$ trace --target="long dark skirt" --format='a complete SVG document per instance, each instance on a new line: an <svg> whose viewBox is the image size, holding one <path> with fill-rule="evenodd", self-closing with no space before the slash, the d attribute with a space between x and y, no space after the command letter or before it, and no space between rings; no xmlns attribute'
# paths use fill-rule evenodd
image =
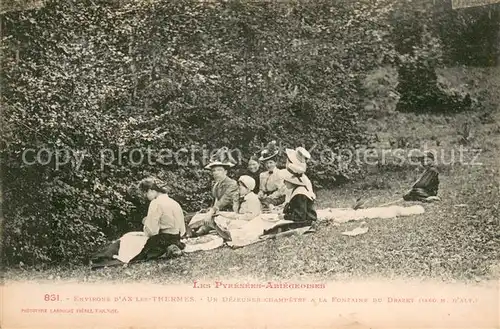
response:
<svg viewBox="0 0 500 329"><path fill-rule="evenodd" d="M307 221L300 221L287 224L278 226L265 231L264 230L264 235L282 233L280 232L285 232L291 230L300 228L313 225L314 221L309 220Z"/></svg>
<svg viewBox="0 0 500 329"><path fill-rule="evenodd" d="M174 245L178 247L182 250L185 248L185 244L180 241L180 235L176 233L176 235L164 233L160 233L149 238L146 243L141 252L130 261L129 263L155 259L158 258L167 253L169 246ZM116 240L109 245L103 248L93 255L91 258L92 268L98 268L108 266L114 266L123 264L124 263L112 257L119 254L120 240Z"/></svg>
<svg viewBox="0 0 500 329"><path fill-rule="evenodd" d="M410 192L404 195L403 198L406 201L425 201L428 197L437 195L437 191L433 191L427 190L423 188L413 188Z"/></svg>
<svg viewBox="0 0 500 329"><path fill-rule="evenodd" d="M146 243L141 252L130 261L147 260L156 259L160 257L166 253L169 246L173 245L177 246L181 250L185 248L185 244L180 241L180 235L176 233L176 235L164 233L160 233L149 238Z"/></svg>

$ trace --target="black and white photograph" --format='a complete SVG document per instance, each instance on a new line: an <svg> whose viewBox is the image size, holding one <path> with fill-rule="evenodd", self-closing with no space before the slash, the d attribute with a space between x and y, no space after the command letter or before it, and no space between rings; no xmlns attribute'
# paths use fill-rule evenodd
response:
<svg viewBox="0 0 500 329"><path fill-rule="evenodd" d="M500 328L500 0L2 0L0 17L1 57L0 211L2 272L0 322L1 328L386 328Z"/></svg>

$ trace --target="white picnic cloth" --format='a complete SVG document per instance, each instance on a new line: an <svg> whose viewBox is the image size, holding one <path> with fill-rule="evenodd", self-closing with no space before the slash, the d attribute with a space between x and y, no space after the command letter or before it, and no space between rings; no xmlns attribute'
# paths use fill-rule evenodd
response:
<svg viewBox="0 0 500 329"><path fill-rule="evenodd" d="M293 221L280 220L278 214L274 213L262 214L249 221L231 219L224 216L225 212L219 212L219 215L215 217L214 221L223 230L228 231L232 239L227 243L232 247L240 247L252 244L261 240L260 238L266 230L292 222ZM421 214L426 211L420 204L407 207L400 206L376 207L356 210L349 208L329 208L317 210L318 220L332 220L339 223L375 218L394 218L400 216L407 216ZM208 250L217 248L223 245L223 239L216 235L211 235L206 241L198 242L194 239L200 239L205 237L187 239L185 252L191 252L199 250ZM189 225L191 225L204 219L206 213L201 213L194 216ZM351 235L349 233L344 235Z"/></svg>
<svg viewBox="0 0 500 329"><path fill-rule="evenodd" d="M214 220L219 227L229 232L231 239L231 246L244 246L258 241L260 236L263 235L264 231L268 230L274 227L290 223L293 223L293 221L279 219L278 214L262 214L249 221L234 220L221 216L217 216Z"/></svg>
<svg viewBox="0 0 500 329"><path fill-rule="evenodd" d="M130 232L123 235L120 239L120 245L118 255L113 256L113 258L117 259L125 263L127 263L131 260L141 252L148 239L144 232Z"/></svg>
<svg viewBox="0 0 500 329"><path fill-rule="evenodd" d="M338 223L344 223L350 221L355 221L364 219L381 218L394 218L400 216L407 216L421 214L425 212L425 210L420 204L408 207L400 206L378 207L359 209L356 210L348 208L329 208L317 210L317 215L319 220L332 220Z"/></svg>
<svg viewBox="0 0 500 329"><path fill-rule="evenodd" d="M207 215L207 212L202 212L194 215L191 219L188 225L190 227L194 229L199 227L203 225L203 222Z"/></svg>
<svg viewBox="0 0 500 329"><path fill-rule="evenodd" d="M280 237L296 235L300 235L304 234L308 232L314 232L312 231L311 230L311 226L308 226L304 227L298 228L283 232L272 235L265 235L261 236L257 239L253 239L244 240L240 238L240 240L235 242L237 243L236 244L231 241L227 241L228 247L229 246L233 248L237 248L247 246L256 243L264 241L269 238L276 238Z"/></svg>
<svg viewBox="0 0 500 329"><path fill-rule="evenodd" d="M191 238L181 241L185 243L185 247L183 251L187 253L204 250L210 250L215 249L223 245L224 242L222 237L214 234L210 234L199 237Z"/></svg>
<svg viewBox="0 0 500 329"><path fill-rule="evenodd" d="M215 217L214 222L222 229L227 231L237 229L239 229L245 226L249 223L249 221L243 220L233 219L222 216L219 216Z"/></svg>

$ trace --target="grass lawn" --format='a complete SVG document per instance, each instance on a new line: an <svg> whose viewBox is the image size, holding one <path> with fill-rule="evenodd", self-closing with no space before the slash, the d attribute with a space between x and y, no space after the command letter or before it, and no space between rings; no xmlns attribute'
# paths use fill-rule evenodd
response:
<svg viewBox="0 0 500 329"><path fill-rule="evenodd" d="M261 279L326 281L361 278L410 278L437 279L447 281L481 281L500 277L500 214L499 210L500 108L497 108L487 122L479 120L479 115L463 114L452 116L438 116L386 113L366 122L368 131L375 132L380 136L380 148L388 147L388 139L407 138L409 142L429 145L445 151L448 155L458 147L458 129L465 121L470 123L474 132L468 147L483 149L478 160L482 165L440 165L440 203L424 204L426 212L421 215L400 218L367 220L369 230L366 234L355 237L342 236L341 232L357 226L356 222L338 225L322 221L316 233L267 241L235 250L225 247L210 251L188 254L180 258L91 271L88 267L62 267L39 271L18 269L8 269L3 276L8 280L34 280L99 282L99 281L175 283L219 279ZM318 208L352 206L358 197L370 198L366 206L376 206L398 198L416 178L416 172L411 167L377 166L367 175L337 189L318 191ZM499 104L500 75L490 74L483 89L493 91L490 98ZM451 70L451 75L461 82L468 72L457 73ZM465 160L473 158L470 153Z"/></svg>
<svg viewBox="0 0 500 329"><path fill-rule="evenodd" d="M478 281L499 277L500 238L498 149L500 150L498 125L481 125L477 143L488 143L497 147L482 152L480 158L481 166L451 165L442 167L440 191L441 203L425 204L426 214L401 218L368 220L369 232L363 235L355 237L342 236L340 232L358 226L357 222L335 225L329 221L321 223L316 233L267 241L236 250L225 247L210 251L188 254L180 258L93 271L85 267L56 268L40 271L16 269L8 270L5 275L6 280L63 280L93 282L104 281L135 282L142 281L162 283L173 282L190 282L194 280L233 279L319 280L323 281L370 277L399 278L421 278L445 280ZM415 178L415 172L410 169L397 171L381 169L374 173L349 185L333 190L318 191L318 208L351 206L357 197L371 198L366 206L375 206L398 198ZM453 140L451 131L442 131L443 138L448 138L448 146L452 146Z"/></svg>

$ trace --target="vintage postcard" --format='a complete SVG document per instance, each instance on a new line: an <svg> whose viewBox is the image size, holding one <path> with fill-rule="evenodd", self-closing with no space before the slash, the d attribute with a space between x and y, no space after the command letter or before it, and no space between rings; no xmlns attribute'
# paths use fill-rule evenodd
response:
<svg viewBox="0 0 500 329"><path fill-rule="evenodd" d="M500 1L403 0L238 0L216 1L184 0L6 0L1 2L1 155L0 197L2 282L0 288L0 327L5 329L92 328L500 328Z"/></svg>

